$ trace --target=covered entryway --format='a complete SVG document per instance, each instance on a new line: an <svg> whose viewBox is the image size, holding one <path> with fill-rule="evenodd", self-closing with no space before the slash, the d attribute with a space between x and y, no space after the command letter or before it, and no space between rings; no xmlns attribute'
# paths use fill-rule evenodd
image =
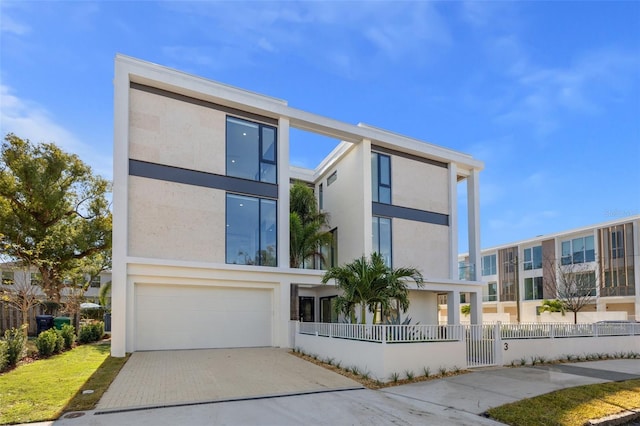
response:
<svg viewBox="0 0 640 426"><path fill-rule="evenodd" d="M199 349L208 348L259 347L272 346L272 335L273 289L267 289L205 286L141 284L135 284L135 350Z"/></svg>

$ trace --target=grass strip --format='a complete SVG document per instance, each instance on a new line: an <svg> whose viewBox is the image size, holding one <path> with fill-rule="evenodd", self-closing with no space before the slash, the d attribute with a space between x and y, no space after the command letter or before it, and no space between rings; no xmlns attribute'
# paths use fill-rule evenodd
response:
<svg viewBox="0 0 640 426"><path fill-rule="evenodd" d="M488 410L487 414L492 418L506 424L522 426L558 426L581 425L592 419L596 419L640 407L640 378L621 382L609 382L598 384L580 386L556 391L546 394L508 404Z"/></svg>
<svg viewBox="0 0 640 426"><path fill-rule="evenodd" d="M22 423L57 419L64 411L70 409L70 401L73 401L73 407L89 407L89 402L75 402L77 396L85 389L94 389L94 394L83 396L93 396L97 391L102 395L117 373L114 364L109 356L110 344L100 344L82 345L58 355L19 366L15 369L0 375L0 424ZM103 373L97 372L103 365L109 368ZM88 379L96 379L88 388ZM96 395L93 405L100 398Z"/></svg>

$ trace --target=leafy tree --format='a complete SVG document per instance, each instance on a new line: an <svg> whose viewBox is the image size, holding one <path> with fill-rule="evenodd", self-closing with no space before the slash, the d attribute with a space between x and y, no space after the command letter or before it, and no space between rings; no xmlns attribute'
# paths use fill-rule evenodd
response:
<svg viewBox="0 0 640 426"><path fill-rule="evenodd" d="M111 249L112 218L106 195L110 188L109 181L93 174L91 168L85 164L75 155L65 153L53 143L34 144L9 133L5 138L0 155L0 249L8 256L37 267L42 277L42 288L48 300L59 303L64 281L95 256L107 256Z"/></svg>
<svg viewBox="0 0 640 426"><path fill-rule="evenodd" d="M335 280L337 286L343 293L336 298L336 311L349 316L352 323L356 323L355 312L355 307L360 306L360 320L362 324L366 323L366 309L375 314L372 322L376 322L375 313L379 306L383 313L388 313L392 306L392 302L396 301L396 310L406 312L409 306L409 292L408 281L413 280L419 287L423 287L423 277L417 269L411 268L391 268L385 264L382 256L378 253L373 253L369 259L363 256L346 265L330 268L324 275L322 281L324 285L331 280Z"/></svg>
<svg viewBox="0 0 640 426"><path fill-rule="evenodd" d="M328 226L328 217L326 213L318 211L316 200L313 190L301 182L295 182L290 189L290 267L295 268L299 268L304 267L306 261L316 259L325 260L320 247L330 244L332 237L330 233L326 230Z"/></svg>
<svg viewBox="0 0 640 426"><path fill-rule="evenodd" d="M590 304L595 300L596 290L596 279L595 272L591 270L585 263L580 263L565 265L558 265L555 260L547 260L545 266L546 270L546 274L550 279L545 282L545 287L548 293L555 296L556 300L553 304L555 309L559 309L560 312L572 312L574 315L574 324L577 323L577 314L585 307Z"/></svg>

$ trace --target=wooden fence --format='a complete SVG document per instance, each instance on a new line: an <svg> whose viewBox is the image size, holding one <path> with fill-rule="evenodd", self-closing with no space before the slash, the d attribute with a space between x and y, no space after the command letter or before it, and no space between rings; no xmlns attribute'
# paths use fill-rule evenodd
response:
<svg viewBox="0 0 640 426"><path fill-rule="evenodd" d="M20 327L22 320L22 314L18 309L4 302L0 302L0 334L4 335L5 330ZM46 307L42 305L38 305L31 308L29 312L28 323L29 321L28 335L35 335L37 331L36 316L45 314ZM55 311L52 315L57 316L59 312Z"/></svg>

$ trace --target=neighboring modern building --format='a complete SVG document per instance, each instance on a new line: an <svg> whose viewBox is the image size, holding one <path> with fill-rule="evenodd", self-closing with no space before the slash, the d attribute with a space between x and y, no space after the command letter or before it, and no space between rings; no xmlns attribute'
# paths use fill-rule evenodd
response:
<svg viewBox="0 0 640 426"><path fill-rule="evenodd" d="M549 321L551 317L539 311L543 299L555 299L554 287L563 273L585 274L594 285L586 304L577 317L580 322L592 322L604 320L640 320L640 215L549 235L543 235L530 239L483 250L479 270L483 282L483 309L485 321L528 322ZM459 256L460 278L464 279L469 261L467 254ZM569 312L563 317L558 314L552 315L553 321L573 321L573 314ZM441 306L441 312L446 313L446 306Z"/></svg>
<svg viewBox="0 0 640 426"><path fill-rule="evenodd" d="M484 164L471 156L363 124L353 125L290 107L285 101L242 90L119 54L115 59L114 204L112 315L112 355L141 350L268 346L290 347L292 320L324 322L338 321L331 304L338 291L331 285L321 285L323 270L289 268L289 183L300 179L313 187L321 209L329 214L334 243L327 251L329 266L343 264L377 250L390 265L417 267L426 279L425 288L411 290L410 318L423 324L438 324L438 294L451 295L448 323L460 323L459 294L466 293L474 303L472 322L481 322L481 281L457 279L458 185L466 185L468 228L462 231L468 236L471 262L479 261L480 246L478 177ZM289 144L308 132L335 140L336 147L314 170L291 166Z"/></svg>

